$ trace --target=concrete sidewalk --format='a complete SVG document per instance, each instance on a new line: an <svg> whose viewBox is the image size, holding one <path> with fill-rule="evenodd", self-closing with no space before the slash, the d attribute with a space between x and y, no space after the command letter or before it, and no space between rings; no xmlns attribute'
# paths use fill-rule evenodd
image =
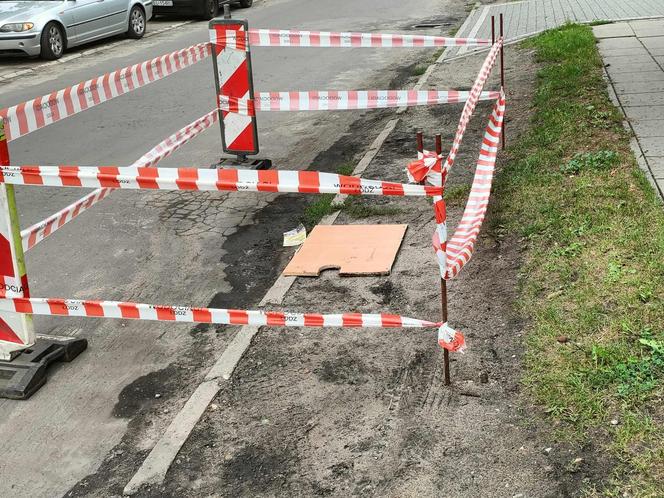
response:
<svg viewBox="0 0 664 498"><path fill-rule="evenodd" d="M623 111L636 137L633 144L633 148L639 162L660 195L664 200L664 20L648 20L627 22L598 26L593 29L595 35L599 40L599 48L605 64L605 68L619 105Z"/></svg>
<svg viewBox="0 0 664 498"><path fill-rule="evenodd" d="M587 23L600 20L615 21L664 17L664 0L526 0L518 2L501 3L483 6L473 11L462 26L456 36L467 37L491 38L490 16L496 16L496 23L500 14L504 15L506 41L518 40L543 31L561 26L567 22ZM465 47L446 51L446 60L462 54L469 50Z"/></svg>

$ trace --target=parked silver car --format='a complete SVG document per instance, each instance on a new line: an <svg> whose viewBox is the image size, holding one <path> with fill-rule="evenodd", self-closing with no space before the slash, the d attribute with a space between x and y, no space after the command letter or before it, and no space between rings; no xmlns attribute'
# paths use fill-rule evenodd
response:
<svg viewBox="0 0 664 498"><path fill-rule="evenodd" d="M145 33L147 20L152 17L152 0L42 0L12 1L0 0L0 55L24 54L31 56L39 55L45 59L57 59L61 57L65 49L114 35L125 33L132 38L141 38Z"/></svg>

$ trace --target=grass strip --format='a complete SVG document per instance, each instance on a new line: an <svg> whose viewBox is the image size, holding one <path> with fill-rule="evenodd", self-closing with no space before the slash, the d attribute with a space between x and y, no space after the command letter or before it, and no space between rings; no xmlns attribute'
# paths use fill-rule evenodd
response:
<svg viewBox="0 0 664 498"><path fill-rule="evenodd" d="M622 126L622 116L610 101L602 75L602 65L590 27L569 24L521 44L534 50L540 65L531 126L509 149L505 166L496 179L493 223L520 237L527 248L520 280L520 310L528 320L524 385L553 420L560 439L580 443L589 438L616 463L611 480L598 489L590 486L585 491L588 496L664 496L664 410L662 406L664 367L664 214L662 206L639 168L629 147L629 135Z"/></svg>

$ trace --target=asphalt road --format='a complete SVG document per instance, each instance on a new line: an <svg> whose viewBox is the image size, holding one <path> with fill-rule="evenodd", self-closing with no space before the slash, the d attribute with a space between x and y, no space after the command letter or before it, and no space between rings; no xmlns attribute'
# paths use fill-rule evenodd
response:
<svg viewBox="0 0 664 498"><path fill-rule="evenodd" d="M270 284L274 271L242 272L228 263L231 249L236 259L251 258L253 248L229 247L226 241L241 227L254 231L253 240L279 247L279 231L264 231L254 222L264 216L274 196L153 192L117 192L26 254L33 296L103 299L186 305L252 306L262 297L256 293ZM117 410L118 400L136 380L161 371L186 356L190 380L198 378L230 340L230 333L191 335L191 326L140 322L37 318L37 333L79 335L89 339L89 350L73 363L52 370L48 384L28 402L0 400L0 440L4 443L0 464L0 496L58 496L96 469L125 433L136 410ZM214 107L212 62L208 59L175 75L10 143L12 163L101 165L105 164L128 165L165 137ZM256 90L383 89L406 69L431 51L360 49L288 49L256 48L252 53ZM248 10L234 10L235 17L247 17L251 27L398 32L408 32L419 22L435 19L456 25L465 15L463 3L452 0L419 0L413 3L394 0L264 0ZM2 83L0 109L104 73L206 40L208 23L195 22L137 42L124 42L105 50ZM361 114L351 113L271 113L258 116L262 155L273 159L278 169L302 169L346 134ZM85 194L81 189L20 188L17 193L22 226L29 226ZM206 167L220 158L219 129L212 128L161 164ZM136 443L147 451L196 385L187 383L176 387L163 418L141 431ZM440 29L415 31L438 34Z"/></svg>

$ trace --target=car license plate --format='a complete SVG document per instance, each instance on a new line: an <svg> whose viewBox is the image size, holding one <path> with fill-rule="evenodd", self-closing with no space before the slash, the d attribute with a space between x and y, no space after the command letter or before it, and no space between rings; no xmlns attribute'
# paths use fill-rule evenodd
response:
<svg viewBox="0 0 664 498"><path fill-rule="evenodd" d="M172 7L173 5L173 0L153 0L153 4L154 6L163 7Z"/></svg>

